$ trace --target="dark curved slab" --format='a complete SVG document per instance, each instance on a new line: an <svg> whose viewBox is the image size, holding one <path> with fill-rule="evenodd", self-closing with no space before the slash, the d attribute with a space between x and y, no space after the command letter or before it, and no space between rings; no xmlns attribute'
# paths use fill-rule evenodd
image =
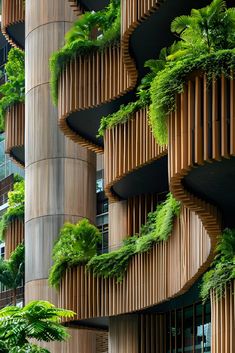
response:
<svg viewBox="0 0 235 353"><path fill-rule="evenodd" d="M25 24L24 22L20 22L7 27L7 32L9 36L9 37L13 39L15 44L19 47L23 49L24 49L25 45Z"/></svg>
<svg viewBox="0 0 235 353"><path fill-rule="evenodd" d="M121 198L126 199L133 196L143 194L154 193L158 193L165 192L169 190L168 181L168 169L167 167L168 163L168 159L166 155L150 164L145 165L141 168L136 170L129 174L124 177L116 183L112 187L113 192Z"/></svg>
<svg viewBox="0 0 235 353"><path fill-rule="evenodd" d="M235 219L234 215L235 203L235 156L230 159L222 159L222 161L214 161L211 163L206 163L199 168L192 169L184 179L183 182L185 187L191 192L192 192L201 198L207 201L218 206L222 213L223 222L223 226L232 228L235 227Z"/></svg>
<svg viewBox="0 0 235 353"><path fill-rule="evenodd" d="M24 146L20 146L18 147L14 147L11 149L11 153L10 153L12 158L22 166L26 165L25 164L25 150Z"/></svg>
<svg viewBox="0 0 235 353"><path fill-rule="evenodd" d="M121 104L127 104L131 100L133 100L134 94L130 93L124 96L105 104L103 104L95 108L91 108L86 110L82 110L73 113L68 116L67 120L68 126L82 137L90 141L98 146L103 146L103 138L98 138L97 135L100 124L101 118L109 114L118 110Z"/></svg>
<svg viewBox="0 0 235 353"><path fill-rule="evenodd" d="M79 5L83 8L88 11L92 11L92 10L96 11L101 10L106 6L108 5L110 1L108 0L77 0L78 5Z"/></svg>

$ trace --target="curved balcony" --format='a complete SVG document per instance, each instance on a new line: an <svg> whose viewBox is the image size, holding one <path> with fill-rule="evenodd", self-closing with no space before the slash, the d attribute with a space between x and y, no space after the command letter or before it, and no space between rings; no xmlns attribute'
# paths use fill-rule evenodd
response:
<svg viewBox="0 0 235 353"><path fill-rule="evenodd" d="M211 319L212 323L212 353L219 353L223 352L225 353L234 352L235 346L235 339L234 335L235 327L235 302L234 298L235 286L235 281L234 281L226 287L224 297L219 300L216 295L212 290L211 297L211 303L212 315Z"/></svg>
<svg viewBox="0 0 235 353"><path fill-rule="evenodd" d="M200 203L199 199L203 199L216 205L222 211L223 222L225 227L234 227L234 218L232 214L234 207L234 201L235 187L233 181L235 177L235 105L234 101L235 89L235 81L224 77L214 80L209 88L207 83L206 76L198 74L190 79L184 87L184 92L177 97L176 111L172 113L168 120L169 134L169 167L170 183L172 191L175 197L183 201L186 206L190 207L192 201L196 204Z"/></svg>
<svg viewBox="0 0 235 353"><path fill-rule="evenodd" d="M1 26L1 30L3 34L11 45L18 47L22 49L24 48L25 34L25 23L24 25L25 17L25 4L24 0L2 0L2 13Z"/></svg>
<svg viewBox="0 0 235 353"><path fill-rule="evenodd" d="M11 254L16 248L19 244L21 244L24 239L24 222L18 219L13 220L5 232L5 259L9 259L9 258Z"/></svg>
<svg viewBox="0 0 235 353"><path fill-rule="evenodd" d="M198 217L195 213L185 208L182 208L180 217L175 220L173 231L168 241L156 244L150 252L136 255L130 260L129 266L122 283L117 283L116 279L104 279L100 277L94 277L91 273L86 271L84 266L80 266L68 269L61 282L59 297L60 297L60 306L65 308L74 310L78 314L74 320L116 315L133 312L148 307L155 305L170 298L185 292L205 270L208 266L211 260L211 247L210 238Z"/></svg>
<svg viewBox="0 0 235 353"><path fill-rule="evenodd" d="M6 152L19 166L24 167L25 159L24 153L25 131L25 107L24 103L20 103L12 106L9 110L6 116Z"/></svg>
<svg viewBox="0 0 235 353"><path fill-rule="evenodd" d="M73 10L76 16L77 14L77 16L80 15L82 13L82 9L81 9L80 5L79 5L77 0L68 0L69 3Z"/></svg>
<svg viewBox="0 0 235 353"><path fill-rule="evenodd" d="M65 67L59 78L58 91L59 124L64 134L74 141L87 148L96 152L103 152L102 140L96 137L102 115L107 115L109 112L118 108L121 102L124 103L128 97L123 97L123 99L116 99L124 95L134 87L135 83L126 69L122 60L121 49L118 45L106 48L103 52L96 52L88 56L82 57L78 57L70 61Z"/></svg>
<svg viewBox="0 0 235 353"><path fill-rule="evenodd" d="M139 111L134 114L133 118L122 124L119 124L110 129L106 130L104 141L105 146L104 151L105 191L109 198L114 200L118 197L125 198L132 196L132 193L138 191L138 194L151 192L151 193L164 191L168 190L167 164L167 146L160 146L156 143L147 120L147 108ZM156 181L159 174L161 180Z"/></svg>

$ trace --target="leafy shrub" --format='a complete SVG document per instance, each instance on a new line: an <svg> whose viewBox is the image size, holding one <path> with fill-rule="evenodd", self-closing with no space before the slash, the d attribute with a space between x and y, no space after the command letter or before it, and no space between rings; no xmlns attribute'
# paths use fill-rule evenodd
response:
<svg viewBox="0 0 235 353"><path fill-rule="evenodd" d="M102 50L111 44L114 44L118 42L120 37L120 0L111 0L109 5L104 10L87 12L78 19L66 35L66 42L63 48L53 54L50 59L51 81L51 91L53 102L57 105L58 95L58 79L60 74L67 62L69 62L73 57L88 55L95 51ZM95 40L91 38L92 29L97 29L100 34Z"/></svg>
<svg viewBox="0 0 235 353"><path fill-rule="evenodd" d="M95 226L91 225L87 219L84 219L75 224L66 223L61 230L59 238L56 243L53 250L53 258L54 264L50 270L49 281L52 286L58 286L65 270L69 267L75 266L79 264L87 263L97 252L97 246L101 241L101 235L99 231Z"/></svg>
<svg viewBox="0 0 235 353"><path fill-rule="evenodd" d="M151 95L150 120L155 137L160 144L165 144L167 141L167 133L166 118L169 113L175 109L175 98L177 94L183 92L183 87L189 74L194 71L198 71L205 72L209 78L209 83L212 76L217 77L224 73L230 76L230 70L234 70L235 24L235 8L226 9L226 1L220 0L213 0L211 4L201 9L197 10L193 9L190 16L182 16L178 17L172 22L171 29L181 39L176 43L174 43L167 58L168 62L164 69L157 74L151 85Z"/></svg>
<svg viewBox="0 0 235 353"><path fill-rule="evenodd" d="M23 308L20 308L16 306L9 306L0 310L0 351L4 353L49 353L49 351L29 342L32 340L48 342L53 341L64 341L69 337L67 330L60 322L60 317L72 317L76 314L71 311L57 308L52 304L46 301L32 301Z"/></svg>
<svg viewBox="0 0 235 353"><path fill-rule="evenodd" d="M171 233L173 228L174 217L178 215L180 210L180 203L173 198L172 194L168 194L167 198L162 204L158 205L155 212L150 212L146 224L141 228L139 237L135 236L131 237L124 241L122 247L115 251L97 256L91 258L87 265L88 270L92 271L95 275L105 277L103 278L111 277L115 277L117 281L121 281L126 271L131 257L138 253L141 253L149 251L155 243L162 240L166 241Z"/></svg>
<svg viewBox="0 0 235 353"><path fill-rule="evenodd" d="M12 48L8 54L8 60L5 66L5 73L7 77L7 82L0 86L0 93L1 97L0 102L0 131L4 131L4 122L6 113L9 108L13 105L17 103L24 102L25 96L25 78L24 57L24 53L20 49Z"/></svg>
<svg viewBox="0 0 235 353"><path fill-rule="evenodd" d="M8 192L8 207L6 211L3 215L0 221L0 239L4 239L4 235L7 228L12 221L16 219L24 220L24 201L25 203L24 196L24 180L20 181L14 183L13 191Z"/></svg>
<svg viewBox="0 0 235 353"><path fill-rule="evenodd" d="M235 230L226 229L221 236L216 249L217 254L213 262L210 270L204 274L203 279L201 290L201 296L204 302L209 298L211 290L214 290L220 299L223 296L224 290L227 284L233 279L235 279Z"/></svg>

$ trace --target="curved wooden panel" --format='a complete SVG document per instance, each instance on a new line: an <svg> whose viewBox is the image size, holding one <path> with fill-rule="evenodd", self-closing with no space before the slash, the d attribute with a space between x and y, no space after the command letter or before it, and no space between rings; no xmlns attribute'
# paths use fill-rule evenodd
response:
<svg viewBox="0 0 235 353"><path fill-rule="evenodd" d="M208 87L206 76L200 75L196 75L189 80L184 88L184 92L177 96L176 107L175 112L171 113L168 119L169 153L168 152L170 187L172 192L177 199L183 202L185 206L197 212L207 230L210 234L213 248L216 244L216 238L221 233L220 224L220 219L216 220L210 213L211 206L208 204L206 209L204 209L202 200L187 191L182 183L183 178L187 175L192 168L198 167L207 162L217 161L235 155L235 105L234 101L235 87L235 81L232 79L226 79L223 75L219 80L214 80L210 89ZM221 105L218 101L218 97L221 97ZM218 119L221 114L221 120Z"/></svg>
<svg viewBox="0 0 235 353"><path fill-rule="evenodd" d="M24 222L18 219L15 219L9 226L6 231L5 236L5 259L9 259L10 255L11 255L12 251L14 251L18 245L22 243L24 239Z"/></svg>
<svg viewBox="0 0 235 353"><path fill-rule="evenodd" d="M18 45L14 42L14 38L10 37L8 31L8 27L18 23L26 21L25 20L25 4L24 0L2 0L2 9L1 26L1 30L3 34L11 45L17 47Z"/></svg>
<svg viewBox="0 0 235 353"><path fill-rule="evenodd" d="M146 20L146 18L150 16L152 12L156 11L164 0L121 0L121 9L122 19L121 24L122 46L122 53L124 62L127 69L129 73L132 78L133 82L137 80L138 74L136 67L135 62L131 55L129 50L129 46L130 38L135 29L142 21Z"/></svg>
<svg viewBox="0 0 235 353"><path fill-rule="evenodd" d="M235 338L234 334L235 330L235 281L234 281L225 288L225 294L222 299L218 300L216 293L212 291L211 295L211 299L212 319L211 317L212 325L212 342L211 353L230 353L235 352Z"/></svg>
<svg viewBox="0 0 235 353"><path fill-rule="evenodd" d="M24 102L19 104L13 105L9 110L6 117L6 148L5 152L10 155L11 158L18 163L21 167L24 166L24 160L22 160L18 159L16 155L14 153L14 148L24 148L25 140L25 106Z"/></svg>
<svg viewBox="0 0 235 353"><path fill-rule="evenodd" d="M122 283L117 283L115 279L105 279L95 277L82 266L68 269L61 282L59 297L60 306L74 310L78 314L76 318L81 319L103 316L111 316L136 311L159 303L186 291L205 270L208 258L211 252L210 239L197 215L183 207L180 217L176 219L172 235L167 242L163 242L156 244L150 252L136 255L131 260L126 274Z"/></svg>
<svg viewBox="0 0 235 353"><path fill-rule="evenodd" d="M102 152L103 148L95 145L95 144L74 132L67 124L67 117L72 113L77 111L95 107L108 102L123 95L134 87L135 83L133 83L131 78L123 64L120 46L116 46L108 47L102 52L96 52L88 56L82 57L78 57L70 61L65 67L59 78L58 93L59 124L64 134L74 141L91 150L97 152Z"/></svg>
<svg viewBox="0 0 235 353"><path fill-rule="evenodd" d="M104 167L105 191L106 195L108 195L111 200L115 200L116 196L112 194L111 187L118 181L128 174L137 169L143 167L143 166L156 160L167 154L167 146L159 146L155 140L148 123L147 112L147 108L136 112L133 118L122 124L117 125L111 129L106 130L104 141Z"/></svg>
<svg viewBox="0 0 235 353"><path fill-rule="evenodd" d="M139 324L137 315L130 315L126 316L114 317L110 318L109 329L109 336L110 348L109 353L134 353L139 352Z"/></svg>

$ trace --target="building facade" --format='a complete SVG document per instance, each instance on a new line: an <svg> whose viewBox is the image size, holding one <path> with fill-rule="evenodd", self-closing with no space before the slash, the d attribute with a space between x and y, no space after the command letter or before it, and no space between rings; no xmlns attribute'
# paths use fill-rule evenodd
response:
<svg viewBox="0 0 235 353"><path fill-rule="evenodd" d="M210 1L179 0L120 0L121 35L119 39L99 50L73 56L63 64L57 83L58 105L53 105L51 96L49 58L64 45L65 34L84 12L103 10L109 1L73 0L2 0L2 33L11 45L25 51L25 101L11 106L6 117L6 151L25 171L25 227L14 226L10 233L19 232L24 238L26 250L25 301L43 299L74 311L76 316L64 323L69 327L71 337L67 343L46 346L54 353L176 353L180 352L203 353L235 353L235 284L232 278L220 299L212 289L209 299L203 304L199 292L202 277L214 260L218 238L225 228L234 228L235 126L235 89L233 77L219 77L208 91L205 75L196 72L186 83L183 91L176 96L176 108L167 117L168 143L162 146L157 143L148 121L149 106L141 107L131 114L131 118L106 129L102 137L97 135L102 117L115 112L124 104L134 100L134 92L146 73L145 60L156 58L162 48L170 45L174 39L170 29L171 22L177 16L189 14L192 8L208 5ZM181 203L179 215L174 219L170 237L154 243L148 251L137 252L131 257L121 282L110 276L96 276L82 264L67 268L57 291L48 284L49 271L52 265L52 250L61 228L65 222L75 223L84 218L97 225L102 233L101 253L109 253L120 249L125 239L141 233L150 212L154 212L159 204L165 201L169 192ZM89 35L91 40L102 37L100 27L95 25ZM227 1L227 6L233 6L232 1Z"/></svg>

